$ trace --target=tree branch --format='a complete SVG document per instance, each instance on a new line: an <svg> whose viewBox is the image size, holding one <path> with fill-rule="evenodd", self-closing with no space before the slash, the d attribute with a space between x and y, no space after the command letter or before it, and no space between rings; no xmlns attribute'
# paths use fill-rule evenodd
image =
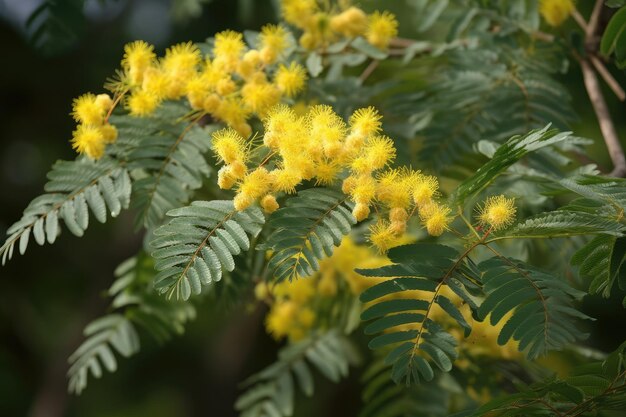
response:
<svg viewBox="0 0 626 417"><path fill-rule="evenodd" d="M583 75L585 86L595 112L610 156L613 163L614 168L610 175L615 176L622 177L626 176L626 159L618 137L605 100L601 91L598 79L588 59L579 59Z"/></svg>

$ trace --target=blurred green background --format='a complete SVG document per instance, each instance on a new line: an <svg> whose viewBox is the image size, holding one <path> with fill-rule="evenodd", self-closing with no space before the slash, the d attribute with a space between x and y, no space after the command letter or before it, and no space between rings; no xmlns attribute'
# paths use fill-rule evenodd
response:
<svg viewBox="0 0 626 417"><path fill-rule="evenodd" d="M86 236L80 240L65 232L54 246L31 245L27 256L16 256L0 272L0 416L152 416L235 416L232 405L238 393L238 383L273 360L277 345L264 334L261 324L263 311L236 311L220 316L201 305L197 320L189 325L186 334L161 347L142 337L142 352L131 360L120 360L119 371L92 382L80 397L66 395L67 356L80 344L83 325L106 312L108 301L102 293L111 284L113 268L141 247L141 236L132 232L132 214L125 212L105 226L93 222ZM74 123L69 115L72 99L85 92L101 92L103 82L119 66L124 44L139 38L155 44L159 53L173 43L189 40L200 41L223 29L259 29L263 24L276 21L276 4L270 0L208 0L198 9L194 0L127 0L87 0L77 15L70 15L67 40L53 54L43 52L29 41L26 20L43 1L39 0L0 0L0 120L0 187L2 194L0 208L0 234L17 219L30 200L41 193L47 171L55 160L75 157L69 143ZM316 398L298 404L302 415L333 416L354 415L359 406L358 375L337 386L317 384ZM626 317L620 303L623 293L610 300L586 299L585 312L597 318L590 344L601 350L613 350L625 337L623 327ZM576 134L597 140L588 154L606 168L611 168L577 68L574 64L562 80L570 87L581 120L574 126ZM622 137L626 137L625 104L617 102L607 88L605 92ZM401 14L407 2L363 2L370 11L382 4ZM626 85L624 74L615 72L622 85ZM68 5L82 4L82 0L66 0Z"/></svg>

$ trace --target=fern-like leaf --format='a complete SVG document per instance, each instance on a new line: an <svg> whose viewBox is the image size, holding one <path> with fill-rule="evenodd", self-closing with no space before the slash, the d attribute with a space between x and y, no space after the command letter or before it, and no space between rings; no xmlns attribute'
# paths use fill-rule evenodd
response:
<svg viewBox="0 0 626 417"><path fill-rule="evenodd" d="M20 255L26 251L31 233L38 244L42 245L46 242L53 244L60 232L60 220L62 220L69 231L77 236L82 236L89 223L89 208L97 221L105 223L108 211L112 217L116 217L122 209L128 208L131 190L131 181L127 170L110 158L95 162L82 158L75 161L57 161L48 175L49 181L44 187L46 194L34 199L24 211L22 218L6 230L9 236L0 249L3 264L12 257L15 245L19 245Z"/></svg>
<svg viewBox="0 0 626 417"><path fill-rule="evenodd" d="M472 248L461 254L451 247L434 244L414 244L391 249L388 255L394 264L375 269L357 270L361 275L373 277L384 277L389 279L366 290L361 295L361 301L374 303L363 312L361 318L365 321L374 320L365 327L365 334L379 334L370 341L369 347L373 349L392 349L384 361L392 366L391 378L397 382L405 379L408 385L412 381L418 383L422 380L431 381L435 375L431 362L444 372L450 371L457 355L455 339L431 318L433 312L432 308L436 303L455 320L469 334L471 328L453 302L441 293L445 284L473 308L477 307L474 296L480 289L477 282L475 267L467 257ZM428 298L420 299L403 297L403 292L419 290L429 294Z"/></svg>
<svg viewBox="0 0 626 417"><path fill-rule="evenodd" d="M596 237L581 248L574 254L571 260L572 265L576 265L580 267L579 273L583 276L591 277L592 280L588 291L593 294L601 294L605 297L609 297L624 261L626 258L626 237L619 237L602 235ZM620 288L626 289L626 283L620 282Z"/></svg>
<svg viewBox="0 0 626 417"><path fill-rule="evenodd" d="M128 156L130 169L143 170L145 174L135 181L133 191L133 207L139 210L136 227L143 226L151 228L161 224L166 212L172 209L180 207L189 201L193 191L201 187L203 178L209 175L211 170L205 159L204 154L208 151L210 143L210 133L207 129L189 124L177 124L169 127L169 130L162 130L152 135L142 137L137 147Z"/></svg>
<svg viewBox="0 0 626 417"><path fill-rule="evenodd" d="M69 383L68 390L78 395L86 388L89 377L101 378L103 368L113 373L117 368L116 352L123 357L129 357L139 352L140 342L137 331L137 327L145 329L159 342L164 342L176 334L182 334L186 321L195 318L195 309L187 303L177 303L166 300L156 294L152 289L155 272L151 260L143 254L123 262L115 271L116 279L106 294L112 297L111 308L114 312L92 321L84 330L85 340L69 358L70 366L68 371Z"/></svg>
<svg viewBox="0 0 626 417"><path fill-rule="evenodd" d="M317 369L323 376L335 383L347 376L350 364L354 362L354 351L350 343L340 331L332 330L325 333L312 336L282 349L276 362L245 381L244 385L250 387L237 400L235 407L240 412L242 417L275 417L292 416L294 411L294 399L297 387L304 395L311 397L314 392L314 377L311 368Z"/></svg>
<svg viewBox="0 0 626 417"><path fill-rule="evenodd" d="M450 378L448 374L440 374L432 381L426 384L413 385L408 387L404 385L394 383L389 377L390 367L381 360L373 362L363 374L362 381L365 385L362 395L363 405L358 417L401 417L414 416L445 417L449 415L450 401L450 383L445 384L445 377Z"/></svg>
<svg viewBox="0 0 626 417"><path fill-rule="evenodd" d="M250 248L249 236L255 237L260 231L265 221L264 215L258 207L251 207L241 213L235 210L232 201L219 201L194 201L192 205L168 211L167 215L173 218L166 224L155 230L151 245L156 249L153 253L156 269L160 271L155 278L155 288L162 293L167 293L170 298L175 294L176 298L186 300L193 294L199 294L204 286L221 279L223 270L231 271L236 267L233 256Z"/></svg>
<svg viewBox="0 0 626 417"><path fill-rule="evenodd" d="M342 194L332 190L319 188L300 191L296 197L289 199L286 206L273 213L269 220L269 224L276 230L267 240L273 251L268 267L277 281L290 280L309 276L319 269L319 260L331 255L335 247L339 245L344 236L350 232L351 228L356 222L346 204L346 197Z"/></svg>
<svg viewBox="0 0 626 417"><path fill-rule="evenodd" d="M582 298L585 293L578 291L556 277L525 264L519 261L497 256L477 265L482 274L483 287L486 297L478 310L479 318L484 319L489 315L491 324L496 325L511 311L511 316L501 329L498 339L500 345L506 344L511 338L519 342L520 351L527 350L527 355L531 360L550 350L558 350L569 344L582 339L587 336L576 328L576 320L590 318L572 307L572 301Z"/></svg>

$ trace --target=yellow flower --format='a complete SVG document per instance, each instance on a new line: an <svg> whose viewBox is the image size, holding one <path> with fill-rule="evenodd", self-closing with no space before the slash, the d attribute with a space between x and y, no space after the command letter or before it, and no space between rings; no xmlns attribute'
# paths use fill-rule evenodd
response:
<svg viewBox="0 0 626 417"><path fill-rule="evenodd" d="M100 130L102 134L105 144L110 144L114 143L117 139L118 133L116 127L108 123L99 127Z"/></svg>
<svg viewBox="0 0 626 417"><path fill-rule="evenodd" d="M572 0L541 0L539 10L541 15L550 26L556 27L561 25L568 18L575 8L574 1Z"/></svg>
<svg viewBox="0 0 626 417"><path fill-rule="evenodd" d="M252 205L253 204L255 200L250 196L246 194L242 193L238 193L233 200L234 208L238 211L242 211L246 209Z"/></svg>
<svg viewBox="0 0 626 417"><path fill-rule="evenodd" d="M296 125L301 123L301 120L297 118L295 112L289 107L283 104L276 106L269 111L267 115L263 120L265 132L263 140L265 146L275 149L279 147L282 140L292 131L297 130L297 126Z"/></svg>
<svg viewBox="0 0 626 417"><path fill-rule="evenodd" d="M337 164L330 160L323 160L318 163L315 170L316 185L329 185L333 183L336 179L342 168Z"/></svg>
<svg viewBox="0 0 626 417"><path fill-rule="evenodd" d="M285 28L279 25L270 25L272 24L263 26L259 35L259 47L261 60L266 64L273 64L289 45L289 34L285 29Z"/></svg>
<svg viewBox="0 0 626 417"><path fill-rule="evenodd" d="M369 204L374 198L376 194L377 187L377 183L373 177L366 175L360 175L357 179L353 189L350 191L350 195L353 201L357 203Z"/></svg>
<svg viewBox="0 0 626 417"><path fill-rule="evenodd" d="M104 112L107 112L111 109L113 105L113 101L109 95L107 94L100 94L96 96L96 105L100 106Z"/></svg>
<svg viewBox="0 0 626 417"><path fill-rule="evenodd" d="M156 61L156 56L153 50L155 48L144 41L136 41L125 45L124 49L125 53L122 62L122 67L129 75L131 83L136 84L134 85L142 83L144 72Z"/></svg>
<svg viewBox="0 0 626 417"><path fill-rule="evenodd" d="M397 243L398 239L397 235L391 227L390 223L386 221L381 219L377 223L370 227L369 232L368 238L371 243L377 248L380 253L384 253L393 246Z"/></svg>
<svg viewBox="0 0 626 417"><path fill-rule="evenodd" d="M298 321L301 326L308 329L309 328L314 324L316 316L314 311L311 309L307 307L301 309L298 313L297 318Z"/></svg>
<svg viewBox="0 0 626 417"><path fill-rule="evenodd" d="M382 117L375 108L370 106L370 107L358 109L352 114L349 121L350 127L352 132L360 136L367 136L377 134L381 128L381 121Z"/></svg>
<svg viewBox="0 0 626 417"><path fill-rule="evenodd" d="M235 97L227 97L219 102L218 108L214 111L214 116L222 120L227 124L234 127L243 125L246 121L250 114L249 110L239 98Z"/></svg>
<svg viewBox="0 0 626 417"><path fill-rule="evenodd" d="M392 13L385 11L381 13L377 11L369 16L369 22L366 37L369 43L379 48L384 49L389 45L390 40L396 36L398 32L397 29L398 23L395 17Z"/></svg>
<svg viewBox="0 0 626 417"><path fill-rule="evenodd" d="M105 147L105 139L100 128L93 125L81 125L83 124L77 126L76 130L73 133L72 146L78 153L87 155L90 158L95 160L99 159L104 155Z"/></svg>
<svg viewBox="0 0 626 417"><path fill-rule="evenodd" d="M151 67L146 69L143 75L142 89L147 92L155 96L159 101L165 98L169 92L170 88L170 81L167 75L163 72L161 68Z"/></svg>
<svg viewBox="0 0 626 417"><path fill-rule="evenodd" d="M420 218L430 236L440 236L447 228L450 221L449 215L452 209L433 202L420 208L419 212Z"/></svg>
<svg viewBox="0 0 626 417"><path fill-rule="evenodd" d="M222 166L218 172L218 177L217 182L218 186L222 189L231 189L234 185L236 181L236 177L232 174L232 170L230 165Z"/></svg>
<svg viewBox="0 0 626 417"><path fill-rule="evenodd" d="M239 192L247 195L253 199L256 199L266 194L271 184L271 178L268 171L264 167L259 167L244 177L239 188Z"/></svg>
<svg viewBox="0 0 626 417"><path fill-rule="evenodd" d="M413 189L413 199L416 205L420 208L432 202L432 198L436 196L439 185L437 178L433 176L423 175L419 175Z"/></svg>
<svg viewBox="0 0 626 417"><path fill-rule="evenodd" d="M275 196L269 194L262 198L262 199L260 204L264 211L269 214L274 212L275 211L279 208L279 205L277 201Z"/></svg>
<svg viewBox="0 0 626 417"><path fill-rule="evenodd" d="M280 93L276 87L268 83L263 83L247 82L241 90L242 99L245 104L251 111L261 115L266 114L268 110L277 104L280 99Z"/></svg>
<svg viewBox="0 0 626 417"><path fill-rule="evenodd" d="M216 34L215 39L213 52L215 57L214 64L229 71L234 71L238 64L241 55L244 53L245 47L242 34L231 30L227 30Z"/></svg>
<svg viewBox="0 0 626 417"><path fill-rule="evenodd" d="M383 168L394 160L396 155L396 150L392 140L385 136L376 136L369 139L366 144L361 155L352 162L352 169L357 172L364 173Z"/></svg>
<svg viewBox="0 0 626 417"><path fill-rule="evenodd" d="M377 199L390 208L408 208L411 201L411 188L418 173L410 169L404 168L402 169L394 169L383 172L378 178L377 193L376 192Z"/></svg>
<svg viewBox="0 0 626 417"><path fill-rule="evenodd" d="M354 208L352 212L353 215L357 221L361 221L365 219L369 216L370 212L369 206L367 204L361 203L357 203Z"/></svg>
<svg viewBox="0 0 626 417"><path fill-rule="evenodd" d="M158 96L148 91L142 90L135 90L132 94L127 101L127 106L129 110L131 115L136 116L145 116L151 114L156 109L160 102Z"/></svg>
<svg viewBox="0 0 626 417"><path fill-rule="evenodd" d="M292 61L288 67L282 64L279 67L275 74L274 81L280 91L289 97L293 97L304 89L306 80L307 78L305 69L300 65Z"/></svg>
<svg viewBox="0 0 626 417"><path fill-rule="evenodd" d="M366 14L359 8L352 6L341 13L332 17L330 21L330 25L332 30L347 37L355 37L363 34L367 30L368 19Z"/></svg>
<svg viewBox="0 0 626 417"><path fill-rule="evenodd" d="M318 8L316 0L281 0L281 9L282 15L285 21L292 24L297 27L304 29L309 23L312 17Z"/></svg>
<svg viewBox="0 0 626 417"><path fill-rule="evenodd" d="M272 176L272 180L273 186L276 191L284 192L289 194L291 193L295 193L295 188L302 180L300 173L296 171L284 169L276 169L271 172Z"/></svg>
<svg viewBox="0 0 626 417"><path fill-rule="evenodd" d="M213 133L212 138L212 143L213 149L217 155L219 161L223 161L227 164L231 164L235 162L245 162L247 158L247 147L244 138L231 128L225 128Z"/></svg>
<svg viewBox="0 0 626 417"><path fill-rule="evenodd" d="M73 100L73 107L72 116L78 123L98 125L102 123L106 113L106 110L103 104L102 100L98 101L97 97L93 94L89 93L81 96Z"/></svg>
<svg viewBox="0 0 626 417"><path fill-rule="evenodd" d="M296 303L288 301L277 303L272 306L272 307L266 318L266 328L275 339L280 339L288 334L290 330L294 327L297 310Z"/></svg>
<svg viewBox="0 0 626 417"><path fill-rule="evenodd" d="M201 55L198 47L190 42L186 42L175 45L167 49L165 56L162 60L161 66L169 82L168 87L167 96L172 99L177 99L185 93L185 88L188 81L195 74L196 68L200 63L201 59Z"/></svg>
<svg viewBox="0 0 626 417"><path fill-rule="evenodd" d="M480 210L480 221L484 224L488 224L495 230L499 230L507 227L514 221L516 212L513 198L508 199L503 195L496 196L492 196L487 199L484 205Z"/></svg>

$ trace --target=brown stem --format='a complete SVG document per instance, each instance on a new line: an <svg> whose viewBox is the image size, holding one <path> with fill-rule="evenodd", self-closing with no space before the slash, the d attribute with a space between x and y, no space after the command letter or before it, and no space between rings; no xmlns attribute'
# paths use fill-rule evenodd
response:
<svg viewBox="0 0 626 417"><path fill-rule="evenodd" d="M596 70L611 89L620 101L624 101L626 98L626 94L620 85L611 74L606 67L602 61L595 55L590 56L590 60Z"/></svg>
<svg viewBox="0 0 626 417"><path fill-rule="evenodd" d="M587 26L586 32L586 36L587 40L591 40L591 39L595 34L598 28L599 18L604 4L604 0L596 0L589 22Z"/></svg>
<svg viewBox="0 0 626 417"><path fill-rule="evenodd" d="M369 65L365 68L363 72L359 77L360 82L363 83L374 71L378 66L380 61L376 60L372 60Z"/></svg>
<svg viewBox="0 0 626 417"><path fill-rule="evenodd" d="M583 74L585 86L598 120L600 128L613 164L614 168L610 175L618 177L622 177L626 176L626 159L622 148L605 100L600 88L598 79L588 59L584 58L579 60Z"/></svg>

